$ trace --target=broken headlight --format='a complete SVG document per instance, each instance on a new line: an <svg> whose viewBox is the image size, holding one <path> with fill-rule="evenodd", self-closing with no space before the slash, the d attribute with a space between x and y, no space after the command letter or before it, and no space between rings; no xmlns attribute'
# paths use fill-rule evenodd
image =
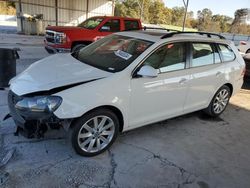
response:
<svg viewBox="0 0 250 188"><path fill-rule="evenodd" d="M53 112L59 107L62 102L62 98L58 96L36 96L34 97L26 97L16 103L15 107L20 111L32 112L45 113L49 113Z"/></svg>

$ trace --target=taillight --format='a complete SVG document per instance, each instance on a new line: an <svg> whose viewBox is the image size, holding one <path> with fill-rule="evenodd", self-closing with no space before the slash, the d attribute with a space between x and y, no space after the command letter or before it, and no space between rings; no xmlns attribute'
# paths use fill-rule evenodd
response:
<svg viewBox="0 0 250 188"><path fill-rule="evenodd" d="M247 42L243 41L240 41L240 44L243 45L247 45Z"/></svg>

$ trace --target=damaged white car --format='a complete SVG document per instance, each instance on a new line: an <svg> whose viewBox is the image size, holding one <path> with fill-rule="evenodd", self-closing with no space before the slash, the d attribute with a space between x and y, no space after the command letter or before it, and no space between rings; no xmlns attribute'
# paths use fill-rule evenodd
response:
<svg viewBox="0 0 250 188"><path fill-rule="evenodd" d="M221 36L209 33L170 32L166 33L158 32L138 31L117 33L104 38L75 53L54 55L41 60L33 64L25 71L10 81L10 89L8 99L10 113L19 129L28 137L42 137L49 127L55 129L62 127L70 131L72 144L77 153L84 156L94 156L106 150L114 141L119 133L128 130L198 110L202 110L212 116L219 116L225 109L231 96L242 87L245 65L235 46Z"/></svg>

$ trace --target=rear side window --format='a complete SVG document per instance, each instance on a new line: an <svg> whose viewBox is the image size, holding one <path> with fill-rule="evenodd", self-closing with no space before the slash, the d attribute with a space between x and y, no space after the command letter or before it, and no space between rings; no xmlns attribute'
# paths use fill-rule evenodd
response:
<svg viewBox="0 0 250 188"><path fill-rule="evenodd" d="M139 30L139 25L138 21L134 20L124 20L125 25L125 29L126 31L129 30Z"/></svg>
<svg viewBox="0 0 250 188"><path fill-rule="evenodd" d="M219 44L219 48L223 61L233 61L235 59L235 55L231 48L229 46L225 45Z"/></svg>
<svg viewBox="0 0 250 188"><path fill-rule="evenodd" d="M207 65L213 64L214 62L214 54L213 49L211 45L206 43L193 43L192 46L192 67L197 67Z"/></svg>

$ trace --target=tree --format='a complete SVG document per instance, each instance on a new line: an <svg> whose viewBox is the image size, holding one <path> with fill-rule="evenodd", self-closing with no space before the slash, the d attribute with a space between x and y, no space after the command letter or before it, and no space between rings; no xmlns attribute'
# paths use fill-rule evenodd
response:
<svg viewBox="0 0 250 188"><path fill-rule="evenodd" d="M10 2L0 1L0 14L7 15L15 15L16 13L15 5L14 2Z"/></svg>
<svg viewBox="0 0 250 188"><path fill-rule="evenodd" d="M151 1L152 0L135 0L137 1L131 0L125 0L121 2L116 2L115 11L115 15L118 16L130 17L137 18L141 18L142 21L147 23L149 19L149 9Z"/></svg>
<svg viewBox="0 0 250 188"><path fill-rule="evenodd" d="M199 10L197 13L198 17L198 21L197 28L199 31L207 31L211 25L212 17L212 11L209 9L206 8L201 11Z"/></svg>
<svg viewBox="0 0 250 188"><path fill-rule="evenodd" d="M232 22L232 18L228 17L228 16L216 14L217 15L213 15L212 18L213 23L219 24L219 29L221 30L218 32L228 32L230 28L230 23Z"/></svg>
<svg viewBox="0 0 250 188"><path fill-rule="evenodd" d="M149 23L156 24L170 24L171 22L172 14L171 9L166 8L162 0L156 0L152 2L151 2L149 10Z"/></svg>
<svg viewBox="0 0 250 188"><path fill-rule="evenodd" d="M172 10L172 19L171 23L174 25L179 26L181 26L183 22L183 18L185 13L185 8L183 7L174 7Z"/></svg>
<svg viewBox="0 0 250 188"><path fill-rule="evenodd" d="M248 14L247 9L239 9L235 11L235 17L233 21L232 25L230 29L230 32L233 33L249 34L248 30L248 26L244 23L242 23L242 18Z"/></svg>

